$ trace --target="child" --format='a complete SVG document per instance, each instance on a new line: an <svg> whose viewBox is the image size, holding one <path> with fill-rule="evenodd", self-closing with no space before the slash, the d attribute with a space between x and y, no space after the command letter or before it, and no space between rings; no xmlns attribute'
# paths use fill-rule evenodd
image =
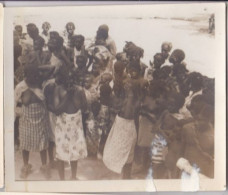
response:
<svg viewBox="0 0 228 195"><path fill-rule="evenodd" d="M159 71L161 66L164 64L165 60L162 54L163 53L157 53L154 55L154 59L152 64L150 61L150 67L146 69L145 78L146 79L151 80L153 79L153 75L155 71Z"/></svg>
<svg viewBox="0 0 228 195"><path fill-rule="evenodd" d="M83 124L86 136L86 140L88 152L88 156L95 157L96 157L98 149L99 139L100 138L99 133L96 126L97 126L96 121L95 121L93 112L94 102L97 102L99 97L99 95L95 88L93 87L92 86L93 77L89 74L87 74L84 80L84 89L86 97L88 108L88 113L84 118L84 124Z"/></svg>
<svg viewBox="0 0 228 195"><path fill-rule="evenodd" d="M155 136L152 142L151 154L153 174L153 178L158 179L179 178L179 173L177 167L176 169L176 164L177 160L181 157L182 153L181 136L181 131L180 133L181 127L180 119L178 113L179 109L183 106L184 102L184 97L180 94L174 93L169 96L167 104L167 109L161 115L155 126L156 131Z"/></svg>

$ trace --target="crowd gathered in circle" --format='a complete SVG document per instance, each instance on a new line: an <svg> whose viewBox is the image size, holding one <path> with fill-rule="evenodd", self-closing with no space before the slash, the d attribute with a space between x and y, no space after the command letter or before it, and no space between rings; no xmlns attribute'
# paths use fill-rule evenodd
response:
<svg viewBox="0 0 228 195"><path fill-rule="evenodd" d="M178 159L185 158L191 165L195 164L203 175L213 178L214 174L214 78L207 77L198 72L192 72L188 70L184 51L180 49L173 49L172 43L168 42L161 43L161 51L153 55L153 60L146 65L142 61L144 50L131 41L127 41L122 51L117 51L115 42L109 34L109 28L106 24L99 26L94 39L87 43L85 36L77 34L77 30L72 22L67 23L63 32L51 31L51 25L45 21L42 26L42 32L33 22L27 25L27 33L23 33L23 25L16 25L14 31L14 53L15 113L15 147L21 150L24 165L21 169L20 177L25 180L31 173L33 168L29 161L29 152L40 152L41 162L40 170L44 175L46 179L50 179L52 171L57 169L61 180L67 179L65 175L64 167L68 161L71 167L72 180L76 180L77 166L78 160L88 157L101 160L108 169L116 173L122 174L122 179L131 179L133 174L140 173L147 175L149 169L152 168L152 178L157 179L177 179L181 177L181 172L176 165Z"/></svg>

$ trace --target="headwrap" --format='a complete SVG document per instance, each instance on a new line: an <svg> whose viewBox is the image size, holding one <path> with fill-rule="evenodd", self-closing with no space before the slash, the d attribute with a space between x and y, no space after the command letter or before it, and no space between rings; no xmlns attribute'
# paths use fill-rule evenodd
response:
<svg viewBox="0 0 228 195"><path fill-rule="evenodd" d="M104 24L100 26L99 25L98 31L104 30L104 31L108 32L109 31L109 27L105 24Z"/></svg>

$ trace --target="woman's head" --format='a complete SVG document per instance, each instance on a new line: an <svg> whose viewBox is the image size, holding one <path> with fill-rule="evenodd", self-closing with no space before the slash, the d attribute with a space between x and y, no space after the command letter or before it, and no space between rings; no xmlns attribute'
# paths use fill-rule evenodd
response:
<svg viewBox="0 0 228 195"><path fill-rule="evenodd" d="M26 83L30 86L40 86L42 82L42 80L41 76L39 72L38 66L33 64L26 64L24 68L25 79Z"/></svg>

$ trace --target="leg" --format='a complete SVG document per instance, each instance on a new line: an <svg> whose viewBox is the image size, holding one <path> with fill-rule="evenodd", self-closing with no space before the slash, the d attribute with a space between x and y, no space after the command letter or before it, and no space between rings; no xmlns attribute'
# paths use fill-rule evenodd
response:
<svg viewBox="0 0 228 195"><path fill-rule="evenodd" d="M99 145L99 151L102 156L103 154L103 152L105 144L107 137L107 136L103 130L102 133Z"/></svg>
<svg viewBox="0 0 228 195"><path fill-rule="evenodd" d="M22 153L23 158L24 166L28 166L29 158L29 151L23 150Z"/></svg>
<svg viewBox="0 0 228 195"><path fill-rule="evenodd" d="M77 161L70 161L71 167L71 171L72 175L71 179L72 177L72 180L76 180L76 176L77 166Z"/></svg>
<svg viewBox="0 0 228 195"><path fill-rule="evenodd" d="M47 150L44 150L40 151L40 154L42 165L40 169L43 173L46 179L49 179L51 176L50 170L47 164Z"/></svg>
<svg viewBox="0 0 228 195"><path fill-rule="evenodd" d="M24 165L21 170L21 174L20 177L24 179L26 179L29 173L31 173L31 169L32 167L29 163L28 165L29 159L29 151L23 150L22 153Z"/></svg>
<svg viewBox="0 0 228 195"><path fill-rule="evenodd" d="M14 140L15 146L19 146L19 117L16 117L14 124Z"/></svg>
<svg viewBox="0 0 228 195"><path fill-rule="evenodd" d="M53 154L55 143L51 141L50 143L49 141L49 146L48 151L49 161L52 168L54 167L54 154Z"/></svg>
<svg viewBox="0 0 228 195"><path fill-rule="evenodd" d="M42 165L46 165L47 163L47 151L46 150L42 150L41 152L40 150L40 154Z"/></svg>
<svg viewBox="0 0 228 195"><path fill-rule="evenodd" d="M128 163L124 165L123 170L123 174L122 178L125 179L131 179L131 175L132 163Z"/></svg>
<svg viewBox="0 0 228 195"><path fill-rule="evenodd" d="M63 180L65 179L64 170L64 161L60 160L58 162L58 170L60 179Z"/></svg>

